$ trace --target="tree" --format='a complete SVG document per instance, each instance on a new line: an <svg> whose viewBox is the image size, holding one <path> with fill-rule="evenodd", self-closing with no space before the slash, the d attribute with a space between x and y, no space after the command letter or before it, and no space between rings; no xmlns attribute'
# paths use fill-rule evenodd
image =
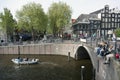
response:
<svg viewBox="0 0 120 80"><path fill-rule="evenodd" d="M46 31L47 23L47 16L44 12L40 4L33 3L29 3L25 5L24 5L20 11L17 11L17 12L16 16L18 20L18 23L19 29L29 30L28 31L32 32L33 39L34 37L34 33L37 32L41 32L42 33Z"/></svg>
<svg viewBox="0 0 120 80"><path fill-rule="evenodd" d="M2 13L0 13L1 25L3 29L6 33L7 34L7 38L9 41L12 35L13 35L15 24L15 20L14 20L12 15L10 11L11 10L9 10L6 8L4 8L4 12Z"/></svg>
<svg viewBox="0 0 120 80"><path fill-rule="evenodd" d="M48 16L49 20L48 19L49 23L49 27L51 27L48 29L51 29L52 33L55 35L59 34L61 32L65 25L69 23L71 18L71 14L72 12L70 6L69 7L66 3L60 2L58 3L53 3L49 8L48 12Z"/></svg>
<svg viewBox="0 0 120 80"><path fill-rule="evenodd" d="M115 29L115 33L117 37L120 37L120 28L116 28L118 29Z"/></svg>

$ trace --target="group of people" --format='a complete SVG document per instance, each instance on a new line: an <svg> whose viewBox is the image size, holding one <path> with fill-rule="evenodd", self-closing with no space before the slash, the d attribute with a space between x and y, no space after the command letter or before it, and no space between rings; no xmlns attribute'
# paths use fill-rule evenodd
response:
<svg viewBox="0 0 120 80"><path fill-rule="evenodd" d="M109 45L107 42L101 41L103 42L99 43L97 49L96 47L96 52L98 57L102 57L105 58L105 63L104 61L105 64L109 63L110 59L110 57L114 57L114 54L115 50L113 45Z"/></svg>
<svg viewBox="0 0 120 80"><path fill-rule="evenodd" d="M26 57L25 58L18 57L19 61L28 61L30 59Z"/></svg>

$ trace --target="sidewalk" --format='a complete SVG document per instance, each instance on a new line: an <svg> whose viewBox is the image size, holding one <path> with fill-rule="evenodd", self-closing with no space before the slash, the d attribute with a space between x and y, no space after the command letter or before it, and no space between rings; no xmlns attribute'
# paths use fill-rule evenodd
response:
<svg viewBox="0 0 120 80"><path fill-rule="evenodd" d="M115 79L113 80L119 80L120 79L120 78L119 74L120 76L120 61L116 60L115 58L111 58L110 61L110 63L108 64L104 64L105 60L105 59L101 57L100 59L98 56L97 67L98 67L97 72L99 72L95 75L97 75L97 79L95 80L107 80L105 79L111 80L111 77ZM118 77L119 75L119 79L116 77L115 78L116 74ZM101 74L101 75L100 76L100 74Z"/></svg>

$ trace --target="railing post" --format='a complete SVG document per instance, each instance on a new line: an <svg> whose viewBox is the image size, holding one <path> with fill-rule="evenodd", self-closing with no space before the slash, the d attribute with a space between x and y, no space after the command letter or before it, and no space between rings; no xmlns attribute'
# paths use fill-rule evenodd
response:
<svg viewBox="0 0 120 80"><path fill-rule="evenodd" d="M97 60L97 72L99 72L99 60Z"/></svg>
<svg viewBox="0 0 120 80"><path fill-rule="evenodd" d="M68 52L68 61L70 61L70 52Z"/></svg>

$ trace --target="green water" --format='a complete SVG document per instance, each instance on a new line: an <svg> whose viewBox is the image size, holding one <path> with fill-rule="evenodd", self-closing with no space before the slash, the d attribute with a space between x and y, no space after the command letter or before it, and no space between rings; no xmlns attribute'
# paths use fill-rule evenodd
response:
<svg viewBox="0 0 120 80"><path fill-rule="evenodd" d="M38 64L30 65L16 65L11 62L12 57L13 58L15 58L18 56L16 55L0 55L0 80L81 80L81 66L84 65L85 67L85 75L84 80L91 80L92 78L92 65L90 60L81 60L77 61L72 58L71 57L69 62L68 60L68 57L66 56L48 55L21 55L21 57L26 57L26 56L30 58L39 58L39 60L40 60Z"/></svg>

